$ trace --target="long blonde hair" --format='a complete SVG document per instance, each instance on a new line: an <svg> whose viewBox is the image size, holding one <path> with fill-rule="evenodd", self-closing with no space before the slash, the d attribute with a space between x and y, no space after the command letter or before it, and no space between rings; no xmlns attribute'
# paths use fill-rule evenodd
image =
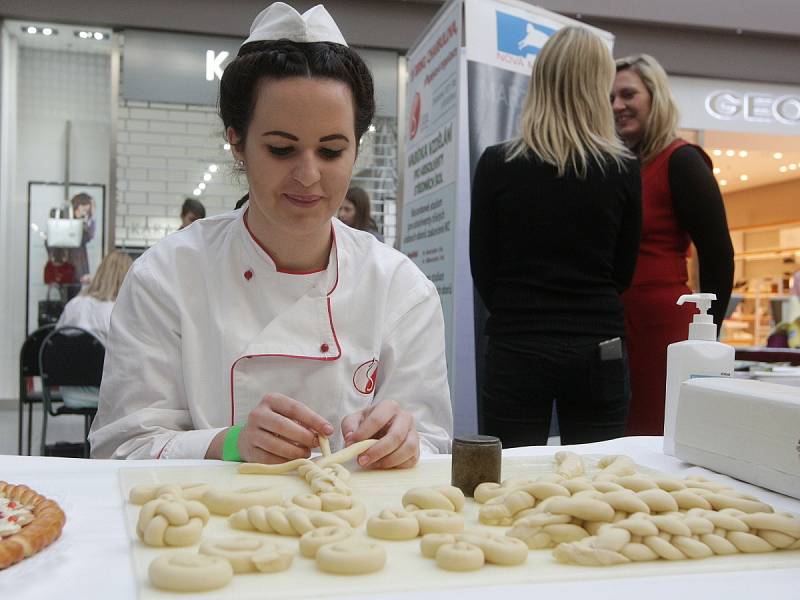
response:
<svg viewBox="0 0 800 600"><path fill-rule="evenodd" d="M92 281L83 294L91 296L101 301L115 301L124 279L132 263L130 256L124 252L114 251L107 255L101 262Z"/></svg>
<svg viewBox="0 0 800 600"><path fill-rule="evenodd" d="M544 45L534 63L521 121L521 136L510 143L507 154L509 161L531 150L542 160L557 167L559 176L563 176L569 167L581 178L586 176L588 165L593 160L603 170L610 158L621 168L623 158L632 156L616 135L609 99L615 73L614 62L609 49L603 40L584 27L564 27L554 34Z"/></svg>
<svg viewBox="0 0 800 600"><path fill-rule="evenodd" d="M643 164L648 162L677 138L677 127L679 116L676 102L671 92L666 72L654 57L646 54L640 54L623 58L616 61L616 72L631 70L639 76L650 94L651 100L650 112L644 125L644 134L636 150Z"/></svg>

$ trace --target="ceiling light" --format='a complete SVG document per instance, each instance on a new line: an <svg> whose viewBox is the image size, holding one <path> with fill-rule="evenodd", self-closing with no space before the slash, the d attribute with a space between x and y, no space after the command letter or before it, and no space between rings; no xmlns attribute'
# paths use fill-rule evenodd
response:
<svg viewBox="0 0 800 600"><path fill-rule="evenodd" d="M105 37L103 33L99 32L94 32L93 36L95 40L97 40L99 41L104 39Z"/></svg>
<svg viewBox="0 0 800 600"><path fill-rule="evenodd" d="M228 149L229 151L231 147L229 143L225 143L224 145L223 143L223 149L227 151Z"/></svg>
<svg viewBox="0 0 800 600"><path fill-rule="evenodd" d="M209 164L209 169L208 169L210 173L216 173L218 170L218 166L215 164L211 164L210 166Z"/></svg>
<svg viewBox="0 0 800 600"><path fill-rule="evenodd" d="M205 173L203 176L203 180L207 182L211 180L212 179L212 175L209 173Z"/></svg>
<svg viewBox="0 0 800 600"><path fill-rule="evenodd" d="M783 158L783 154L780 152L776 152L773 154L773 158L779 160L782 158Z"/></svg>
<svg viewBox="0 0 800 600"><path fill-rule="evenodd" d="M721 156L722 152L720 149L714 149L712 152L713 155L717 156Z"/></svg>
<svg viewBox="0 0 800 600"><path fill-rule="evenodd" d="M206 188L206 183L202 182L200 184L199 182L198 188L201 190L205 190Z"/></svg>
<svg viewBox="0 0 800 600"><path fill-rule="evenodd" d="M780 168L779 166L779 170L781 173L785 173L788 170L786 166L781 166Z"/></svg>
<svg viewBox="0 0 800 600"><path fill-rule="evenodd" d="M727 180L723 179L719 181L719 185L722 186L728 185L727 184Z"/></svg>
<svg viewBox="0 0 800 600"><path fill-rule="evenodd" d="M795 163L793 163L788 165L789 170L791 170L793 171L797 169L797 164Z"/></svg>
<svg viewBox="0 0 800 600"><path fill-rule="evenodd" d="M743 151L739 151L739 153L738 153L740 157L744 158L748 156L748 152L745 150L741 150Z"/></svg>
<svg viewBox="0 0 800 600"><path fill-rule="evenodd" d="M36 27L32 26L28 26L28 27L23 29L29 34L34 34L38 33L38 29Z"/></svg>
<svg viewBox="0 0 800 600"><path fill-rule="evenodd" d="M201 189L197 188L195 188L193 192L194 195L197 196L201 195L202 191Z"/></svg>
<svg viewBox="0 0 800 600"><path fill-rule="evenodd" d="M714 167L713 169L713 173L715 174L719 174L721 171L722 170L718 167Z"/></svg>
<svg viewBox="0 0 800 600"><path fill-rule="evenodd" d="M735 151L731 149L730 149L725 152L726 156L731 157L732 157L735 155Z"/></svg>
<svg viewBox="0 0 800 600"><path fill-rule="evenodd" d="M42 34L46 36L49 36L53 34L53 29L49 27L46 27L42 29Z"/></svg>
<svg viewBox="0 0 800 600"><path fill-rule="evenodd" d="M738 178L742 181L748 181L749 177L747 176L749 175L743 174Z"/></svg>

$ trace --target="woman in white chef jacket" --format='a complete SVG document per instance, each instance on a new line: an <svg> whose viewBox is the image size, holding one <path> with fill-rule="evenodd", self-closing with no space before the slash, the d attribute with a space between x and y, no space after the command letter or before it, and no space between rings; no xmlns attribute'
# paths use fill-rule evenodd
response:
<svg viewBox="0 0 800 600"><path fill-rule="evenodd" d="M345 196L360 139L374 117L373 80L364 62L346 44L330 15L319 5L301 16L285 4L274 3L257 17L237 57L226 67L220 86L220 113L232 151L249 184L249 202L240 210L199 221L161 241L135 262L123 286L112 317L99 408L90 436L93 456L105 458L216 458L275 463L308 456L323 433L339 448L370 437L381 440L358 457L360 466L387 468L414 466L421 451L449 452L452 418L444 355L444 325L435 288L409 259L364 232L353 230L333 218Z"/></svg>

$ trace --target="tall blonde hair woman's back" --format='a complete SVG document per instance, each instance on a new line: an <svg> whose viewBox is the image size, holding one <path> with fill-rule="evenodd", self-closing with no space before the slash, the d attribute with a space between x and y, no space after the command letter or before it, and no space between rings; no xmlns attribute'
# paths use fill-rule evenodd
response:
<svg viewBox="0 0 800 600"><path fill-rule="evenodd" d="M521 136L511 143L506 157L509 161L531 150L544 162L554 165L562 177L570 168L581 178L585 177L590 162L596 162L602 170L610 159L621 167L623 158L629 157L630 153L616 136L613 117L608 101L615 74L614 62L609 49L600 37L583 27L565 27L553 35L543 47L534 64L521 121Z"/></svg>
<svg viewBox="0 0 800 600"><path fill-rule="evenodd" d="M669 86L668 77L665 71L655 58L647 54L639 54L616 60L616 72L631 70L639 76L651 97L650 111L644 124L643 137L635 149L643 164L647 163L677 138L677 127L679 116L676 102Z"/></svg>
<svg viewBox="0 0 800 600"><path fill-rule="evenodd" d="M119 290L128 271L132 263L130 256L123 252L117 251L113 251L104 258L99 266L95 275L91 283L83 293L96 299L102 301L116 301Z"/></svg>

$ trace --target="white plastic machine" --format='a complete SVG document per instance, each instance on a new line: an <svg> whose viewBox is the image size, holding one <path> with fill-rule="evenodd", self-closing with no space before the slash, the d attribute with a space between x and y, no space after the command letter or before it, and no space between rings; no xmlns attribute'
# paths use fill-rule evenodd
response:
<svg viewBox="0 0 800 600"><path fill-rule="evenodd" d="M749 483L800 499L800 388L758 381L727 378L700 378L686 381L681 384L676 413L674 440L675 456L690 463L728 475Z"/></svg>

